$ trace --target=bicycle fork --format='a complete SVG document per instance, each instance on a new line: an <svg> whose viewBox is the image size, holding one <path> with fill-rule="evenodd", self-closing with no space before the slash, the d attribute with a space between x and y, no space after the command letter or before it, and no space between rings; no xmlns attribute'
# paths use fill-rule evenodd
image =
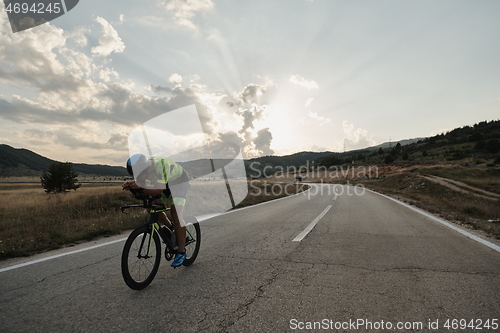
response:
<svg viewBox="0 0 500 333"><path fill-rule="evenodd" d="M156 228L152 225L150 227L149 233L149 237L145 234L143 234L143 235L140 246L139 246L137 258L141 259L143 258L146 259L151 257L151 249L153 245L154 239L154 233ZM142 255L144 247L146 240L147 242L147 250L145 254L146 255ZM145 239L148 238L147 240Z"/></svg>

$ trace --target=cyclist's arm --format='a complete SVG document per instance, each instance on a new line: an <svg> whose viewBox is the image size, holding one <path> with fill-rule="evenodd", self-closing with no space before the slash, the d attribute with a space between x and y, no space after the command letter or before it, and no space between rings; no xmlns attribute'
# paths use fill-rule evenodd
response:
<svg viewBox="0 0 500 333"><path fill-rule="evenodd" d="M134 181L133 181L128 184L130 189L140 190L144 193L151 196L155 196L161 194L166 187L165 184L160 183L156 183L154 187L145 189L141 187Z"/></svg>
<svg viewBox="0 0 500 333"><path fill-rule="evenodd" d="M153 197L159 195L164 191L160 189L143 189L142 192L148 195Z"/></svg>

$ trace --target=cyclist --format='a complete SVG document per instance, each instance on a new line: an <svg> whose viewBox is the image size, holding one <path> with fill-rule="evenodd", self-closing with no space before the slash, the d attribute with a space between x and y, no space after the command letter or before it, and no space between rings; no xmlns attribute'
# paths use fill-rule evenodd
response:
<svg viewBox="0 0 500 333"><path fill-rule="evenodd" d="M180 267L186 258L185 246L186 236L186 225L183 219L183 215L189 183L189 178L185 170L173 160L166 157L156 157L148 158L141 154L136 154L127 159L127 169L129 174L135 178L135 181L126 181L122 186L124 190L140 190L144 193L151 196L156 196L161 194L161 199L165 206L170 205L177 240L178 250L174 260L171 265L173 267ZM160 222L168 227L172 227L165 213L159 215Z"/></svg>

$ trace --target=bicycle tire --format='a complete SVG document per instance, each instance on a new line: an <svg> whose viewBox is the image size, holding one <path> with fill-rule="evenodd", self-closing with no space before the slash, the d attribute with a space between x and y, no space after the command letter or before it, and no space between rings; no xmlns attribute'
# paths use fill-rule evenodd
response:
<svg viewBox="0 0 500 333"><path fill-rule="evenodd" d="M183 263L184 266L190 266L196 259L199 252L201 241L201 230L199 224L197 220L194 216L188 216L183 219L187 225L186 228L186 232L187 236L185 248L186 250L187 256Z"/></svg>
<svg viewBox="0 0 500 333"><path fill-rule="evenodd" d="M153 239L154 243L151 247L149 257L147 253L148 244L153 227L145 226L140 226L131 233L126 242L123 249L121 262L122 274L125 282L131 289L140 290L148 286L154 278L158 270L161 259L161 242L156 232L153 232Z"/></svg>

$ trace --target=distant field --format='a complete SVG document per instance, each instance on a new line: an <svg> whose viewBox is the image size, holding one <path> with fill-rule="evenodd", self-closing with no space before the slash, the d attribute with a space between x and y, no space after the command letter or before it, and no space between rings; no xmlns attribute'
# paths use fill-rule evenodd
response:
<svg viewBox="0 0 500 333"><path fill-rule="evenodd" d="M143 222L146 217L145 211L141 209L122 214L119 208L125 205L140 203L129 192L121 190L121 182L105 182L83 183L79 190L56 195L52 194L46 194L39 183L11 183L0 183L0 259L18 256L24 256L57 248L74 243L88 240L101 236L116 234L122 231L134 228ZM291 194L307 189L307 186L287 183L279 184L270 184L260 181L255 181L247 185L250 189L249 193L237 207L246 206ZM192 182L193 192L188 198L188 207L194 215L201 212L207 212L206 207L217 210L221 199L207 184ZM288 191L277 191L286 186Z"/></svg>

